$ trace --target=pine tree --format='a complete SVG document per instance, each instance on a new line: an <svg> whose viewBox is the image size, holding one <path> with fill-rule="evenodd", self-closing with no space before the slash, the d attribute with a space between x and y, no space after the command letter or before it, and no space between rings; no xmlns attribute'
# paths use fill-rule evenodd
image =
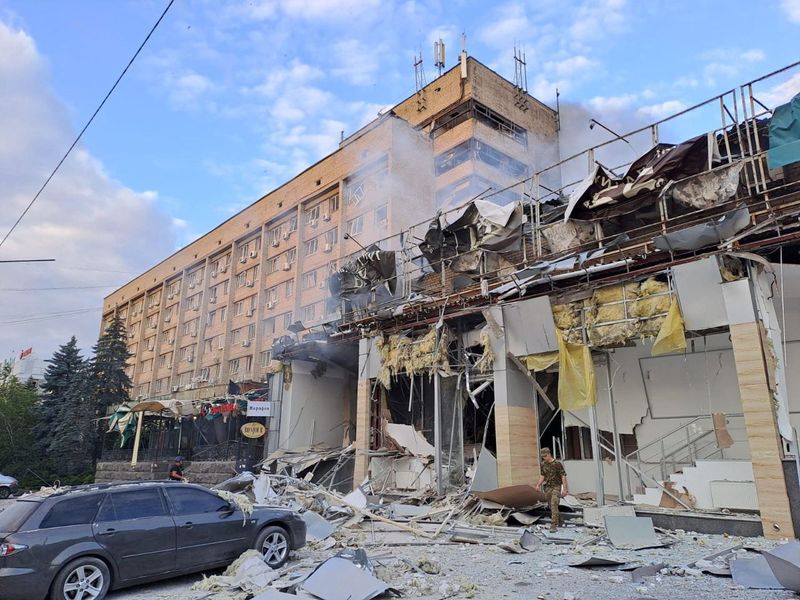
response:
<svg viewBox="0 0 800 600"><path fill-rule="evenodd" d="M88 471L92 462L96 437L95 416L90 385L91 373L77 346L77 339L73 336L68 343L61 346L49 361L42 386L42 398L39 408L39 423L35 429L36 449L50 458L52 471L59 477L78 475Z"/></svg>
<svg viewBox="0 0 800 600"><path fill-rule="evenodd" d="M115 315L111 322L99 339L94 348L94 357L91 362L91 368L93 380L93 397L96 408L100 416L105 415L107 408L130 400L131 381L126 371L127 362L131 355L128 350L127 343L127 333L124 325L119 316Z"/></svg>

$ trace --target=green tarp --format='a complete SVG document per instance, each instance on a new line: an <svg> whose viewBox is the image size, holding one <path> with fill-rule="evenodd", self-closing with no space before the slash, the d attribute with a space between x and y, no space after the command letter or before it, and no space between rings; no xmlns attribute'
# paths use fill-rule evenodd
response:
<svg viewBox="0 0 800 600"><path fill-rule="evenodd" d="M767 154L768 168L773 169L800 161L800 93L788 103L775 108L769 127L769 149Z"/></svg>

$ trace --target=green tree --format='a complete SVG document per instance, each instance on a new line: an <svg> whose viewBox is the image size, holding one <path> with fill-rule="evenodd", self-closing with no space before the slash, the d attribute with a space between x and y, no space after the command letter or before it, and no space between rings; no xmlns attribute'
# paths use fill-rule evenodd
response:
<svg viewBox="0 0 800 600"><path fill-rule="evenodd" d="M42 396L38 412L39 421L35 428L36 449L44 455L50 457L50 474L65 483L82 477L91 471L96 435L94 404L91 391L91 373L77 346L77 339L73 336L68 343L61 346L53 355L45 372L42 387Z"/></svg>
<svg viewBox="0 0 800 600"><path fill-rule="evenodd" d="M130 400L130 391L132 383L126 371L127 362L131 356L127 346L127 332L120 316L116 314L94 347L94 357L91 362L91 368L93 380L93 395L96 406L101 415L105 415L107 408Z"/></svg>
<svg viewBox="0 0 800 600"><path fill-rule="evenodd" d="M17 477L24 486L27 480L26 473L28 468L38 468L40 461L32 451L33 445L33 429L36 423L36 410L37 398L36 393L19 381L12 371L10 363L4 363L0 369L0 472Z"/></svg>

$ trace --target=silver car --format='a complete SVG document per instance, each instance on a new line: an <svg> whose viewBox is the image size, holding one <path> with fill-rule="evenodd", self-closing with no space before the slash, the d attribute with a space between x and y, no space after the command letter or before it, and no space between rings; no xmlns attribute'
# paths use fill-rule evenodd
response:
<svg viewBox="0 0 800 600"><path fill-rule="evenodd" d="M0 473L0 499L6 499L17 492L18 488L18 483L16 479L12 477L4 475Z"/></svg>

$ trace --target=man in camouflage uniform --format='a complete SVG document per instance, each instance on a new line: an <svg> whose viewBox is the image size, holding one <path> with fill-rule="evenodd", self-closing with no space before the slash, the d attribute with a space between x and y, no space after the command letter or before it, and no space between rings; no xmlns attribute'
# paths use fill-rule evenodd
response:
<svg viewBox="0 0 800 600"><path fill-rule="evenodd" d="M541 474L536 486L536 488L544 493L547 497L550 506L551 514L551 524L550 531L555 532L560 524L560 518L559 507L560 499L568 494L568 484L566 472L561 462L555 460L549 448L542 448L540 454L542 459Z"/></svg>

